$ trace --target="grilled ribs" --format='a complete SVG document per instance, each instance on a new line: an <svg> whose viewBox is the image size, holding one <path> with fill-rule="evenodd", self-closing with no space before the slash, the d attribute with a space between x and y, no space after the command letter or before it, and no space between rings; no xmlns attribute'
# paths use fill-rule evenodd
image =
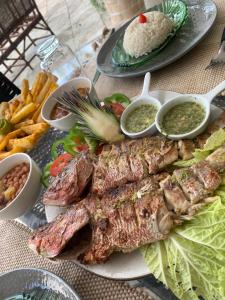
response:
<svg viewBox="0 0 225 300"><path fill-rule="evenodd" d="M43 203L47 205L65 206L81 199L78 197L81 195L91 177L93 170L93 164L91 158L87 154L83 154L73 159L69 164L52 182L47 190L44 194L43 199Z"/></svg>

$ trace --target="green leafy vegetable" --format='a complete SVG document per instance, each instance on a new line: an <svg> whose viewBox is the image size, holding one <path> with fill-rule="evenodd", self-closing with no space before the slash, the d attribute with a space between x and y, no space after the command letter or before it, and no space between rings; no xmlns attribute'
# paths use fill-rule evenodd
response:
<svg viewBox="0 0 225 300"><path fill-rule="evenodd" d="M225 191L223 185L217 192L217 196L213 199L214 202L204 207L191 221L187 221L181 226L176 228L167 240L158 242L148 246L143 247L142 251L147 265L156 278L163 282L180 300L199 300L199 296L206 300L218 300L225 299L225 288L224 284L225 280Z"/></svg>
<svg viewBox="0 0 225 300"><path fill-rule="evenodd" d="M204 146L204 151L212 151L219 147L224 143L225 143L225 130L221 128L212 134L207 140Z"/></svg>
<svg viewBox="0 0 225 300"><path fill-rule="evenodd" d="M51 164L52 166L52 161L47 164L45 166L42 173L41 181L44 186L47 187L49 186L50 170Z"/></svg>
<svg viewBox="0 0 225 300"><path fill-rule="evenodd" d="M210 136L207 140L205 144L203 149L196 149L193 153L194 158L185 161L181 160L174 163L173 162L173 166L180 167L188 167L196 163L205 159L211 152L215 150L219 147L223 145L225 142L225 130L223 129L219 129Z"/></svg>
<svg viewBox="0 0 225 300"><path fill-rule="evenodd" d="M129 98L125 95L121 93L116 93L112 94L112 96L108 97L107 97L104 99L104 103L109 104L116 103L120 103L125 107L127 107L131 102Z"/></svg>

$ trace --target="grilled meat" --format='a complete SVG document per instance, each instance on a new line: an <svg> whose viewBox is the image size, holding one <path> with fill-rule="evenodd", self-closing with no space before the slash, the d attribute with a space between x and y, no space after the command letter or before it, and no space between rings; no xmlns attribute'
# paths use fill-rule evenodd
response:
<svg viewBox="0 0 225 300"><path fill-rule="evenodd" d="M82 202L80 202L75 205L71 206L65 213L60 215L52 222L42 227L35 232L31 237L29 241L29 247L34 251L44 256L52 258L58 255L63 250L66 245L75 234L83 227L88 223L90 219L87 211Z"/></svg>
<svg viewBox="0 0 225 300"><path fill-rule="evenodd" d="M191 168L184 168L182 169L176 170L174 171L174 175L177 181L181 187L183 191L192 204L194 204L205 198L208 194L208 191L204 188L203 184L199 181L198 180Z"/></svg>
<svg viewBox="0 0 225 300"><path fill-rule="evenodd" d="M194 151L195 147L195 145L193 141L191 140L179 140L178 143L179 152L179 156L184 160L187 160L192 158L193 157L192 152Z"/></svg>
<svg viewBox="0 0 225 300"><path fill-rule="evenodd" d="M219 172L222 172L225 168L225 144L224 146L219 148L207 157L206 160L213 168Z"/></svg>
<svg viewBox="0 0 225 300"><path fill-rule="evenodd" d="M153 137L149 138L145 138L133 141L125 141L118 145L104 148L102 153L99 157L94 169L93 182L92 191L100 195L104 194L107 191L130 182L135 182L144 178L150 174L155 174L173 162L177 160L178 156L177 143L158 137Z"/></svg>
<svg viewBox="0 0 225 300"><path fill-rule="evenodd" d="M154 183L154 178L149 177L138 183L128 184L104 195L101 199L96 200L95 196L90 196L87 203L93 208L95 205L95 210L91 211L92 217L95 220L93 224L92 241L89 250L82 255L82 262L90 264L102 262L106 260L112 252L117 251L129 252L134 250L143 245L159 240L165 239L173 226L173 221L170 213L165 205L162 191L158 190L158 184Z"/></svg>
<svg viewBox="0 0 225 300"><path fill-rule="evenodd" d="M92 194L85 199L68 209L66 213L57 217L55 221L36 231L29 241L29 247L39 254L49 257L53 257L58 255L73 236L77 234L79 230L90 222L92 227L92 241L88 251L83 254L82 261L86 263L95 263L105 261L113 251L122 251L126 252L131 251L143 245L159 240L165 239L173 226L173 219L164 202L163 192L159 188L158 181L153 177L149 177L137 183L128 184L105 194L102 198Z"/></svg>
<svg viewBox="0 0 225 300"><path fill-rule="evenodd" d="M74 202L80 200L79 197L82 193L91 177L93 170L93 165L92 161L89 156L85 154L86 155L81 155L72 160L69 164L53 181L45 193L43 197L43 203L47 205L65 206Z"/></svg>
<svg viewBox="0 0 225 300"><path fill-rule="evenodd" d="M176 180L169 175L168 177L160 182L161 187L164 192L166 202L169 209L172 210L178 215L187 213L188 210L191 205L191 204L188 198L187 198L179 185Z"/></svg>
<svg viewBox="0 0 225 300"><path fill-rule="evenodd" d="M191 168L195 175L198 179L204 186L208 191L214 191L219 186L221 182L221 178L217 172L213 169L207 161L203 161L193 165Z"/></svg>
<svg viewBox="0 0 225 300"><path fill-rule="evenodd" d="M223 147L215 151L214 156L204 162L199 163L189 168L175 170L172 176L168 174L164 173L148 177L138 182L127 184L106 193L102 196L91 194L77 204L72 206L66 213L61 215L53 222L37 230L32 237L29 242L30 247L37 252L48 257L53 257L58 255L73 236L78 234L79 230L89 223L92 229L92 238L90 246L80 257L82 262L91 264L103 262L109 257L112 252L117 251L129 252L135 249L142 245L148 244L160 240L165 239L173 227L179 220L181 214L193 214L204 204L204 199L217 189L221 181L219 174L212 168L220 166L220 171L225 170L225 148ZM222 150L222 155L215 155L216 152L220 154Z"/></svg>

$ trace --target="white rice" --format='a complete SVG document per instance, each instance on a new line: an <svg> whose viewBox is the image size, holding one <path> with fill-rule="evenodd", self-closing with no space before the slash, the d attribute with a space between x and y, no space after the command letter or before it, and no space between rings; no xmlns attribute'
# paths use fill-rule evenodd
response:
<svg viewBox="0 0 225 300"><path fill-rule="evenodd" d="M124 37L123 45L126 52L133 57L138 57L148 53L157 48L164 42L173 28L173 23L171 19L167 16L161 12L156 11L152 11L144 14L147 19L147 23L139 23L139 16L137 17L130 23L125 32Z"/></svg>

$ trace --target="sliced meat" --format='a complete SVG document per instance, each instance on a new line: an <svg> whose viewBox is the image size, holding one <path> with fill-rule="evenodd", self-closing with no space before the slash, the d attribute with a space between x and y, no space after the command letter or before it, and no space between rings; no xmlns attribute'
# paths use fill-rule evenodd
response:
<svg viewBox="0 0 225 300"><path fill-rule="evenodd" d="M224 146L219 148L211 154L206 158L206 161L209 162L210 166L216 170L216 171L223 172L225 169L225 144Z"/></svg>
<svg viewBox="0 0 225 300"><path fill-rule="evenodd" d="M202 161L202 162L195 164L191 168L196 176L204 185L204 187L210 191L213 191L217 189L221 182L221 178L219 174L213 169L207 161Z"/></svg>
<svg viewBox="0 0 225 300"><path fill-rule="evenodd" d="M30 238L28 243L30 248L34 251L46 257L52 258L60 254L67 244L76 233L89 222L90 218L88 212L82 202L80 202L67 210L65 214L60 215L52 222L37 230Z"/></svg>
<svg viewBox="0 0 225 300"><path fill-rule="evenodd" d="M187 160L192 158L193 156L193 154L192 154L195 148L195 145L193 141L191 140L181 140L179 141L178 142L179 155L183 160Z"/></svg>
<svg viewBox="0 0 225 300"><path fill-rule="evenodd" d="M176 143L163 139L159 138L155 138L155 141L148 150L144 152L144 157L148 165L149 173L150 174L155 174L178 159L178 152Z"/></svg>
<svg viewBox="0 0 225 300"><path fill-rule="evenodd" d="M167 205L167 207L171 210L173 210L176 214L180 215L181 214L186 214L191 204L186 197L179 185L174 178L169 175L167 178L160 182L160 186L162 189L164 193Z"/></svg>
<svg viewBox="0 0 225 300"><path fill-rule="evenodd" d="M181 187L186 196L190 199L191 203L194 204L198 202L209 194L207 190L204 188L203 184L199 181L190 168L184 168L179 170L175 170L173 174L174 174L176 180Z"/></svg>
<svg viewBox="0 0 225 300"><path fill-rule="evenodd" d="M80 200L79 197L83 192L87 184L91 177L93 170L93 165L92 161L88 155L82 155L79 156L72 160L69 164L62 172L62 173L57 176L50 185L43 197L43 203L46 205L50 205L65 206L74 202Z"/></svg>

